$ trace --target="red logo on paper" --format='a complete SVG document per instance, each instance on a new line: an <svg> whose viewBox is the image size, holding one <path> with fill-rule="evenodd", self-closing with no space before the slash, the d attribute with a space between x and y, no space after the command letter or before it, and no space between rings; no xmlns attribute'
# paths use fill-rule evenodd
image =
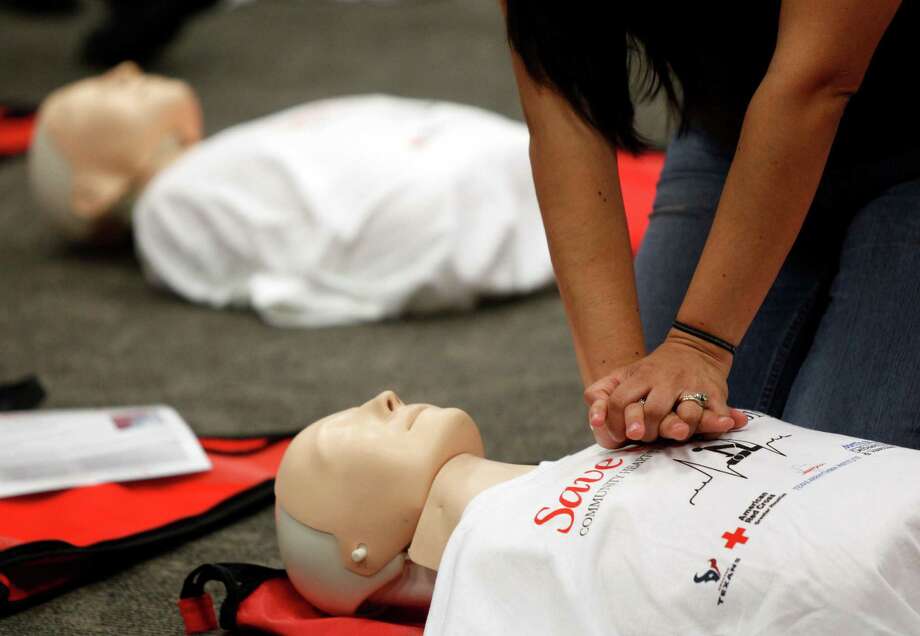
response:
<svg viewBox="0 0 920 636"><path fill-rule="evenodd" d="M544 507L537 512L533 520L536 525L542 525L558 517L564 526L556 527L556 531L562 534L567 534L573 527L575 520L574 510L581 506L584 500L582 495L592 488L591 484L599 481L606 476L605 472L619 467L624 463L623 459L608 458L586 471L580 476L573 480L572 485L567 486L558 497L558 501L561 506L556 508Z"/></svg>
<svg viewBox="0 0 920 636"><path fill-rule="evenodd" d="M727 541L725 547L728 549L733 549L736 544L746 544L749 538L744 535L746 529L739 527L732 533L726 531L721 537Z"/></svg>
<svg viewBox="0 0 920 636"><path fill-rule="evenodd" d="M124 430L138 427L147 424L155 423L160 420L155 413L139 412L124 412L126 413L115 414L111 416L112 421L117 429Z"/></svg>

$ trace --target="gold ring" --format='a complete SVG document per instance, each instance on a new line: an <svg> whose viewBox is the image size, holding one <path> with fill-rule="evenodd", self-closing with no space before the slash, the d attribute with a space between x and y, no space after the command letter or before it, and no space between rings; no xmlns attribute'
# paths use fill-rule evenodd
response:
<svg viewBox="0 0 920 636"><path fill-rule="evenodd" d="M705 410L709 398L706 393L698 392L696 393L687 393L680 396L677 401L678 406L681 402L692 401Z"/></svg>

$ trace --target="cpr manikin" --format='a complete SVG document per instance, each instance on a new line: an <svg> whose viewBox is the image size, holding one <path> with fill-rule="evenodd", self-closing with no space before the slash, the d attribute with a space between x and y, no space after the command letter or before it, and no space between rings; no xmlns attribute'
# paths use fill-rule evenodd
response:
<svg viewBox="0 0 920 636"><path fill-rule="evenodd" d="M530 174L526 126L503 117L464 105L375 95L336 98L310 103L233 127L200 142L201 123L197 99L185 83L142 73L130 63L99 77L86 79L52 93L41 107L30 162L31 182L39 207L69 239L85 241L105 240L129 221L147 277L191 301L216 307L249 306L270 323L281 326L317 326L382 319L409 313L471 308L479 297L525 293L552 283L552 271Z"/></svg>
<svg viewBox="0 0 920 636"><path fill-rule="evenodd" d="M354 614L362 604L427 606L430 601L434 578L446 542L469 500L485 488L529 471L533 467L505 464L484 459L482 439L474 422L464 411L419 404L405 405L390 390L356 408L334 414L311 425L295 438L281 462L276 483L276 520L281 553L293 584L315 605L332 614Z"/></svg>
<svg viewBox="0 0 920 636"><path fill-rule="evenodd" d="M532 467L487 461L475 424L464 411L403 403L390 391L365 404L318 421L296 437L283 458L276 482L276 519L281 556L294 587L312 604L332 614L355 614L383 605L425 605L433 591L426 634L645 634L654 633L767 634L920 633L920 452L806 429L751 412L748 427L723 439L606 450L596 445L562 459Z"/></svg>
<svg viewBox="0 0 920 636"><path fill-rule="evenodd" d="M183 82L142 73L134 63L126 62L104 74L73 83L55 91L45 99L39 111L36 128L29 156L29 173L32 190L40 208L67 238L78 241L104 241L125 230L130 217L132 204L153 177L201 137L201 119L199 103L189 86Z"/></svg>

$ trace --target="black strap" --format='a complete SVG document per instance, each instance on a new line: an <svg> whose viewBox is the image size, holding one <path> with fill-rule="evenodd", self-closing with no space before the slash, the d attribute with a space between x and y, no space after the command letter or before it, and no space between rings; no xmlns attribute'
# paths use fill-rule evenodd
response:
<svg viewBox="0 0 920 636"><path fill-rule="evenodd" d="M39 379L33 374L13 382L0 384L0 411L8 411L32 409L37 407L46 397L46 393Z"/></svg>
<svg viewBox="0 0 920 636"><path fill-rule="evenodd" d="M702 340L719 347L727 351L733 355L735 354L736 347L730 343L720 338L709 333L686 324L675 319L671 325L675 329L694 336Z"/></svg>
<svg viewBox="0 0 920 636"><path fill-rule="evenodd" d="M226 594L219 613L220 627L229 631L237 628L237 614L240 604L261 585L266 581L287 576L285 570L244 563L217 563L201 565L189 574L184 581L180 594L180 599L201 597L205 594L205 584L212 581L221 582L225 588Z"/></svg>
<svg viewBox="0 0 920 636"><path fill-rule="evenodd" d="M265 506L273 500L273 480L270 479L234 495L201 514L177 520L166 525L123 538L99 542L88 546L75 546L63 541L38 541L17 545L0 551L0 571L16 586L40 589L21 600L10 601L8 590L0 582L0 620L4 617L40 603L78 586L104 577L144 558L148 558L189 539L201 536ZM56 581L53 585L43 585L50 580Z"/></svg>

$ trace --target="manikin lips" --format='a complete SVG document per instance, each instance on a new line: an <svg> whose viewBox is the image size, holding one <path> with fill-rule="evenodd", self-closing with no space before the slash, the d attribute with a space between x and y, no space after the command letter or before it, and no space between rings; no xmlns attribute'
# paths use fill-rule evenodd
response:
<svg viewBox="0 0 920 636"><path fill-rule="evenodd" d="M421 413L429 407L426 405L413 405L404 407L400 410L406 409L416 411L413 413L408 413L403 421L406 432L410 431ZM394 415L399 412L397 411Z"/></svg>

